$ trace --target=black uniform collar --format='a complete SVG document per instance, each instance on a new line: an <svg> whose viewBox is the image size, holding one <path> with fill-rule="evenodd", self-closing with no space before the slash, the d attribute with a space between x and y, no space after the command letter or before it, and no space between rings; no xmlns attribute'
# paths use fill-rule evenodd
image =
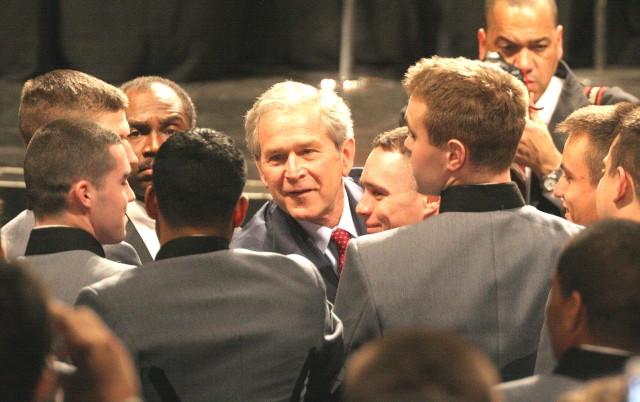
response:
<svg viewBox="0 0 640 402"><path fill-rule="evenodd" d="M440 213L451 212L484 212L517 208L525 206L525 202L514 181L509 183L452 186L444 190L441 195Z"/></svg>
<svg viewBox="0 0 640 402"><path fill-rule="evenodd" d="M156 256L156 260L206 253L229 249L229 241L221 237L203 236L187 236L185 237L180 237L169 241L162 246Z"/></svg>
<svg viewBox="0 0 640 402"><path fill-rule="evenodd" d="M86 250L91 252L104 258L105 254L102 245L88 232L82 229L70 227L56 226L50 227L36 228L32 230L26 247L25 256L48 254L74 250Z"/></svg>
<svg viewBox="0 0 640 402"><path fill-rule="evenodd" d="M584 381L610 375L622 374L624 370L624 366L631 355L624 355L612 354L576 348L572 348L565 353L559 360L558 364L554 371L554 374L562 375Z"/></svg>

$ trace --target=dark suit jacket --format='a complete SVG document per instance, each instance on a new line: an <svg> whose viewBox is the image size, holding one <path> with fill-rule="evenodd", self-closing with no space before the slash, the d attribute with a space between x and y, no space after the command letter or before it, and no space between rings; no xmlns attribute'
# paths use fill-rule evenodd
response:
<svg viewBox="0 0 640 402"><path fill-rule="evenodd" d="M257 251L268 251L283 254L297 254L308 258L318 269L324 280L327 291L327 299L332 302L335 298L339 279L334 270L330 261L317 247L313 239L298 222L280 208L272 199L264 205L252 218L240 232L235 235L230 248L244 248ZM355 208L362 195L362 189L351 180L345 178L344 182L348 198L351 213L358 235L366 235L366 226L364 222L355 212Z"/></svg>
<svg viewBox="0 0 640 402"><path fill-rule="evenodd" d="M128 218L126 226L126 235L125 242L131 245L136 251L140 259L142 264L146 264L154 260L150 253L145 243L132 221Z"/></svg>
<svg viewBox="0 0 640 402"><path fill-rule="evenodd" d="M626 363L630 356L612 354L578 348L573 348L566 352L559 361L557 366L552 375L538 375L501 384L497 387L502 394L504 401L524 402L531 401L555 401L557 397L563 393L581 386L583 382L597 378L613 375L622 374Z"/></svg>

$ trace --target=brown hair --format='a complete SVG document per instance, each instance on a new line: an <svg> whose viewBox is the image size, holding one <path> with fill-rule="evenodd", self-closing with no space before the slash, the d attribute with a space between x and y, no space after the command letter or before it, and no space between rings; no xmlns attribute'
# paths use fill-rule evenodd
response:
<svg viewBox="0 0 640 402"><path fill-rule="evenodd" d="M53 120L66 118L89 119L102 112L124 110L128 103L127 98L121 90L93 76L75 70L55 70L27 81L23 86L19 109L19 131L25 145L28 145L36 130Z"/></svg>
<svg viewBox="0 0 640 402"><path fill-rule="evenodd" d="M459 139L470 151L470 160L475 167L492 172L498 172L508 169L514 158L517 146L524 129L527 116L528 96L525 86L514 77L503 71L477 60L442 58L436 56L429 59L421 59L407 71L403 85L410 96L416 96L425 101L428 109L424 122L429 135L429 142L435 146L441 145L452 139Z"/></svg>
<svg viewBox="0 0 640 402"><path fill-rule="evenodd" d="M373 147L375 148L379 147L387 151L398 153L402 154L406 156L410 156L410 152L404 144L406 139L409 135L409 131L407 127L403 126L377 135L372 142Z"/></svg>

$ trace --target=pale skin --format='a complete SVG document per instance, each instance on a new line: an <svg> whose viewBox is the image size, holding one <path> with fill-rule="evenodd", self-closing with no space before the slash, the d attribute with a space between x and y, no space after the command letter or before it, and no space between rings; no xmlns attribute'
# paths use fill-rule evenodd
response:
<svg viewBox="0 0 640 402"><path fill-rule="evenodd" d="M488 51L497 51L510 63L515 65L527 75L526 85L531 95L531 105L539 100L549 84L563 55L563 27L554 25L554 18L547 1L538 1L531 5L511 6L502 0L495 4L493 12L489 17L487 29L478 29L479 58L483 60ZM541 177L557 169L561 161L561 155L555 146L551 134L535 109L530 108L530 115L514 159L516 163L530 167L536 176Z"/></svg>
<svg viewBox="0 0 640 402"><path fill-rule="evenodd" d="M425 116L429 111L425 101L416 95L411 95L405 116L410 134L405 141L405 145L411 152L410 160L419 191L423 193L439 195L447 188L458 185L487 184L505 183L511 180L509 169L498 172L492 172L478 168L469 161L469 150L463 143L456 139L451 139L436 148L430 143L428 131L423 123Z"/></svg>
<svg viewBox="0 0 640 402"><path fill-rule="evenodd" d="M619 141L619 135L611 145L609 152L604 159L604 174L599 183L596 190L596 208L599 219L611 218L626 219L632 220L640 222L640 200L637 196L635 182L631 174L621 166L613 168L611 162L611 155L612 151Z"/></svg>
<svg viewBox="0 0 640 402"><path fill-rule="evenodd" d="M342 178L347 176L352 166L355 153L355 143L353 138L346 138L342 144L336 145L323 125L316 111L312 109L305 109L292 114L286 114L279 112L268 112L260 118L258 126L258 137L261 153L256 162L262 180L279 206L295 219L308 221L322 226L333 227L337 225L342 214L344 198Z"/></svg>
<svg viewBox="0 0 640 402"><path fill-rule="evenodd" d="M365 164L360 181L365 190L356 208L356 212L364 218L368 234L380 232L386 230L419 222L438 212L439 204L439 198L418 193L416 184L408 157L400 153L377 147L370 154Z"/></svg>

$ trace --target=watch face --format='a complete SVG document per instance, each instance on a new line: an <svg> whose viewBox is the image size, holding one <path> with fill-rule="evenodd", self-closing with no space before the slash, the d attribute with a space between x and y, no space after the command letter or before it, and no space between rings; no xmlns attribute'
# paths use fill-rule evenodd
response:
<svg viewBox="0 0 640 402"><path fill-rule="evenodd" d="M557 185L557 180L554 178L546 178L543 183L543 186L545 190L549 192L554 190L556 185Z"/></svg>

